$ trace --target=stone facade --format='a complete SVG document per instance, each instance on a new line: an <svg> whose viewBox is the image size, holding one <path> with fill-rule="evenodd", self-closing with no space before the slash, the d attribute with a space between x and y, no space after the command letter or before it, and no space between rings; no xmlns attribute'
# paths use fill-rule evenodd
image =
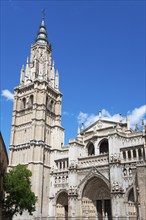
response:
<svg viewBox="0 0 146 220"><path fill-rule="evenodd" d="M2 219L2 213L1 206L1 202L4 197L3 181L4 176L7 170L8 164L8 157L6 148L1 132L0 133L0 219Z"/></svg>
<svg viewBox="0 0 146 220"><path fill-rule="evenodd" d="M112 217L123 217L130 220L135 219L146 220L146 169L146 127L142 121L142 129L138 130L137 125L135 130L130 129L128 117L126 122L122 122L121 117L118 122L103 120L101 113L97 121L87 128L82 127L75 139L70 140L68 146L64 146L64 130L61 125L61 117L62 95L59 89L59 73L55 70L51 46L48 41L44 18L42 21L35 43L31 46L30 57L27 61L26 67L21 69L20 84L15 89L10 148L10 167L14 167L19 163L28 165L28 167L32 172L32 189L38 198L36 206L36 211L32 217L25 214L21 217L16 217L16 219L40 219L40 217L58 217L68 219L68 216L77 219L79 216L85 219L97 218L104 219L112 219Z"/></svg>

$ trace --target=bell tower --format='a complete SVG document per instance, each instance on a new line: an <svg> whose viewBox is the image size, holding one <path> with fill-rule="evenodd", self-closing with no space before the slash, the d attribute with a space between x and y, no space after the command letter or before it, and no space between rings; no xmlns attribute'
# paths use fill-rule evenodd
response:
<svg viewBox="0 0 146 220"><path fill-rule="evenodd" d="M64 130L61 125L62 94L59 89L59 74L57 70L55 70L54 62L52 58L52 50L51 45L48 40L44 17L43 17L36 39L30 50L30 58L27 58L26 66L22 65L20 76L20 83L14 90L14 104L12 118L12 122L10 146L10 157L9 159L10 165L8 166L13 167L20 163L28 165L28 167L32 172L32 188L38 198L36 209L36 216L38 217L43 215L47 216L47 203L49 196L49 190L50 160L50 153L51 149L60 149L64 143Z"/></svg>

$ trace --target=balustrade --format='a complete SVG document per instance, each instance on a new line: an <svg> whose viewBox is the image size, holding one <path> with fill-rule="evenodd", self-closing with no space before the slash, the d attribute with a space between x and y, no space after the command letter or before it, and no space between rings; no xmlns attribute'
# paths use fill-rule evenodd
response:
<svg viewBox="0 0 146 220"><path fill-rule="evenodd" d="M79 167L84 167L84 166L86 167L91 166L95 165L93 166L99 165L97 166L103 165L107 165L109 160L108 157L107 153L106 155L103 155L93 156L89 158L90 157L83 158L79 158Z"/></svg>
<svg viewBox="0 0 146 220"><path fill-rule="evenodd" d="M143 149L141 148L135 148L133 149L129 149L122 151L122 155L121 153L122 157L122 158L124 161L128 161L126 160L130 161L132 160L133 161L139 161L140 159L140 162L143 158Z"/></svg>

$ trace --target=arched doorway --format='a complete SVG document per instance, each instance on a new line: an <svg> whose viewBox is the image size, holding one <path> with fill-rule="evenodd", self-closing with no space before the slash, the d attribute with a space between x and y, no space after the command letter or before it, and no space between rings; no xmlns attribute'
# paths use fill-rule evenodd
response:
<svg viewBox="0 0 146 220"><path fill-rule="evenodd" d="M92 177L87 183L84 188L82 196L82 213L83 217L88 217L89 220L95 218L102 220L106 219L110 220L111 218L111 204L110 195L110 191L106 183L101 179L97 177Z"/></svg>
<svg viewBox="0 0 146 220"><path fill-rule="evenodd" d="M129 219L131 220L135 218L136 220L136 209L134 196L134 192L133 188L131 188L128 194L128 209Z"/></svg>
<svg viewBox="0 0 146 220"><path fill-rule="evenodd" d="M62 220L68 220L68 194L66 192L62 192L58 195L56 203L56 218L57 216L60 220L64 219Z"/></svg>

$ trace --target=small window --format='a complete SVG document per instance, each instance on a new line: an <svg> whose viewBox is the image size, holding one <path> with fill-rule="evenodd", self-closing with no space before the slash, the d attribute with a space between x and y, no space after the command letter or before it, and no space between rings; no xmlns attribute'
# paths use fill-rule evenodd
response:
<svg viewBox="0 0 146 220"><path fill-rule="evenodd" d="M108 142L109 141L105 140L101 142L103 143L100 144L99 150L100 154L107 153L108 153L109 149L108 151Z"/></svg>
<svg viewBox="0 0 146 220"><path fill-rule="evenodd" d="M26 98L23 98L22 101L22 109L25 109L26 107Z"/></svg>
<svg viewBox="0 0 146 220"><path fill-rule="evenodd" d="M65 161L63 161L63 169L65 169Z"/></svg>
<svg viewBox="0 0 146 220"><path fill-rule="evenodd" d="M87 146L88 150L88 156L93 155L95 155L95 149L93 143L91 143Z"/></svg>
<svg viewBox="0 0 146 220"><path fill-rule="evenodd" d="M54 111L54 104L53 100L51 100L50 105L50 111Z"/></svg>
<svg viewBox="0 0 146 220"><path fill-rule="evenodd" d="M32 107L33 105L33 95L31 95L30 98L29 102L29 106Z"/></svg>
<svg viewBox="0 0 146 220"><path fill-rule="evenodd" d="M48 96L46 98L46 105L47 109L49 109L49 105Z"/></svg>
<svg viewBox="0 0 146 220"><path fill-rule="evenodd" d="M131 159L131 151L129 149L128 154L128 159Z"/></svg>
<svg viewBox="0 0 146 220"><path fill-rule="evenodd" d="M126 159L126 153L127 152L123 151L123 159Z"/></svg>
<svg viewBox="0 0 146 220"><path fill-rule="evenodd" d="M134 148L133 153L133 157L136 158L136 150Z"/></svg>
<svg viewBox="0 0 146 220"><path fill-rule="evenodd" d="M142 155L141 148L138 149L138 154L140 160L142 157Z"/></svg>

